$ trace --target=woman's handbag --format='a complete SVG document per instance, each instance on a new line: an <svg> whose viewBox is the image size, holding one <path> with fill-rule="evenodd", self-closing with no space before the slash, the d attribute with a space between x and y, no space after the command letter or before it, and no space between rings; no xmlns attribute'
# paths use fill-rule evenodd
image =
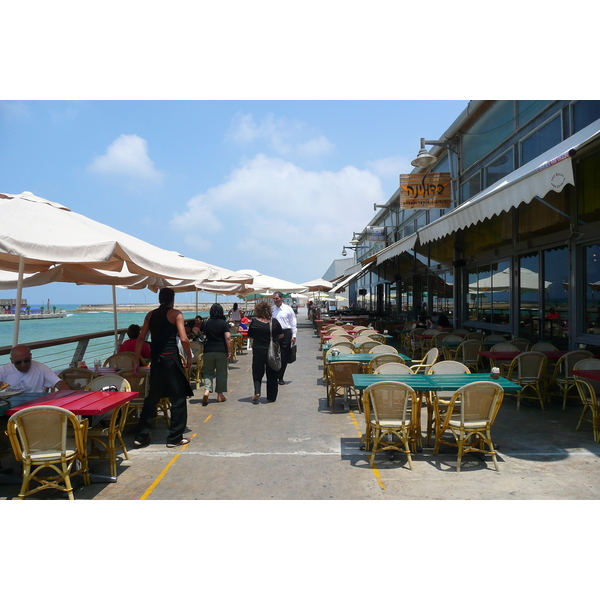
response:
<svg viewBox="0 0 600 600"><path fill-rule="evenodd" d="M271 368L275 371L281 371L281 358L280 347L279 343L273 340L272 335L272 318L270 324L270 341L268 351L268 363Z"/></svg>

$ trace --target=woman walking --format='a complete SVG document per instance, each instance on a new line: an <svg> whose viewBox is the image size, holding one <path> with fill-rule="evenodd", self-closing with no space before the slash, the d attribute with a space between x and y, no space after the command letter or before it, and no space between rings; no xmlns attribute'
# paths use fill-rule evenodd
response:
<svg viewBox="0 0 600 600"><path fill-rule="evenodd" d="M169 397L171 404L171 413L169 431L167 438L167 447L181 446L189 443L191 439L183 437L187 420L187 397L194 395L180 357L177 341L178 334L186 356L186 365L190 365L192 360L190 345L185 330L182 312L173 308L175 294L171 288L162 288L159 293L159 308L147 314L141 331L137 338L133 371L137 374L141 354L147 333L151 332L151 359L149 392L144 403L135 435L134 446L139 448L151 442L150 421L154 416L159 398Z"/></svg>
<svg viewBox="0 0 600 600"><path fill-rule="evenodd" d="M208 319L204 320L202 327L206 340L204 347L204 364L203 368L205 380L205 391L203 396L202 405L207 406L211 389L216 392L218 403L228 400L224 394L227 389L228 368L227 363L231 356L232 344L228 323L224 314L223 308L220 304L216 303L211 306Z"/></svg>
<svg viewBox="0 0 600 600"><path fill-rule="evenodd" d="M254 394L251 402L256 404L260 396L263 375L266 369L267 391L267 400L274 403L277 399L278 385L278 371L274 371L268 364L268 349L271 338L278 343L284 336L281 325L277 319L272 318L272 312L271 305L266 301L255 304L254 317L249 327L248 336L253 340L252 351L253 355L252 366L252 371L254 386Z"/></svg>

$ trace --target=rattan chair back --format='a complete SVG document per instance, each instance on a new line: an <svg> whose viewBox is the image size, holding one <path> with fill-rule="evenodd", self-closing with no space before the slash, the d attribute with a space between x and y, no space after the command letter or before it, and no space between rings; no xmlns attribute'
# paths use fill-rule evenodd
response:
<svg viewBox="0 0 600 600"><path fill-rule="evenodd" d="M86 387L95 376L94 371L89 369L79 368L67 368L59 374L60 379L66 382L69 386L71 390L81 390L86 388Z"/></svg>

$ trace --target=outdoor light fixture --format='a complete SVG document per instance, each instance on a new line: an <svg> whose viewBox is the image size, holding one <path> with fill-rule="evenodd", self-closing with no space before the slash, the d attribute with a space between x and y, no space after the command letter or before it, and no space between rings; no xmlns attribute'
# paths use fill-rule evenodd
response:
<svg viewBox="0 0 600 600"><path fill-rule="evenodd" d="M377 211L378 208L387 208L387 205L379 205L375 203L374 204L374 211Z"/></svg>
<svg viewBox="0 0 600 600"><path fill-rule="evenodd" d="M341 255L345 257L347 254L346 249L350 249L351 250L356 251L359 249L363 249L367 247L363 246L353 245L355 246L343 246L343 249ZM356 244L358 244L358 240L356 240ZM354 244L354 241L350 242Z"/></svg>
<svg viewBox="0 0 600 600"><path fill-rule="evenodd" d="M426 150L425 145L430 145L443 147L456 152L453 148L456 144L456 142L451 140L446 141L436 140L426 140L425 138L421 138L421 148L416 158L411 163L412 166L426 169L439 159Z"/></svg>

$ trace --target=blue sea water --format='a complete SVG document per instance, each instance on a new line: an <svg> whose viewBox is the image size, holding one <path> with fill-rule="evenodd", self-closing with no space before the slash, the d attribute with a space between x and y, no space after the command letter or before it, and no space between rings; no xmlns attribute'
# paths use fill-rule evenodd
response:
<svg viewBox="0 0 600 600"><path fill-rule="evenodd" d="M67 311L67 316L62 318L31 320L24 320L20 321L19 338L19 343L25 343L62 338L83 334L105 331L112 331L114 327L113 312L81 313L74 312L79 305L73 304L56 307ZM146 312L135 313L129 312L117 314L118 328L127 328L130 324L135 323L142 325ZM14 326L14 321L0 322L0 347L12 345ZM192 319L196 312L184 312L184 317ZM201 312L202 317L209 314Z"/></svg>

